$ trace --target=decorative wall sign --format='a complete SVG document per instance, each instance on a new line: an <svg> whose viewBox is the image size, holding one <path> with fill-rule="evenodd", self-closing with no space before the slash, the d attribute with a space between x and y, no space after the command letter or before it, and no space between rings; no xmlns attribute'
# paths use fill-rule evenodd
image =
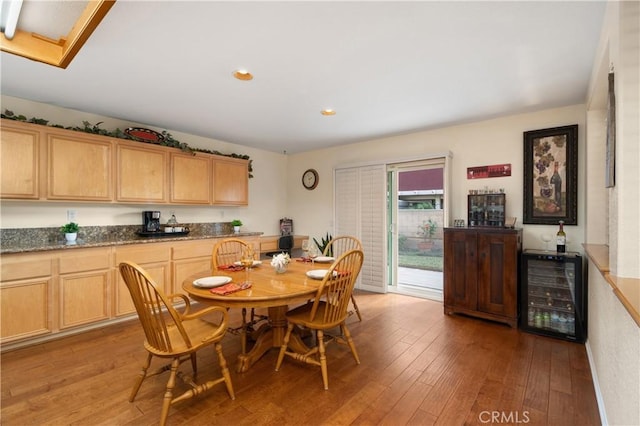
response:
<svg viewBox="0 0 640 426"><path fill-rule="evenodd" d="M155 131L149 129L136 127L131 127L124 130L124 133L130 136L137 141L153 143L160 144L164 139L163 135Z"/></svg>
<svg viewBox="0 0 640 426"><path fill-rule="evenodd" d="M480 166L467 168L467 178L472 179L489 178L511 176L511 164L498 164L500 165Z"/></svg>
<svg viewBox="0 0 640 426"><path fill-rule="evenodd" d="M557 224L562 219L566 225L577 225L577 203L578 125L567 126L524 132L524 215L523 224Z"/></svg>

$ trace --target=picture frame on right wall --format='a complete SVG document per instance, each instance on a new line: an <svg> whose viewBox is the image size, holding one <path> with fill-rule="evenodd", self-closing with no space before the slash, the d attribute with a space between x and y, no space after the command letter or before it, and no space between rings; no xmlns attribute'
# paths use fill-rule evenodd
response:
<svg viewBox="0 0 640 426"><path fill-rule="evenodd" d="M606 149L605 168L606 166L605 181L605 187L610 188L615 186L615 169L616 129L615 106L614 73L610 72L608 76L608 99L607 122Z"/></svg>
<svg viewBox="0 0 640 426"><path fill-rule="evenodd" d="M558 224L561 220L566 225L577 225L577 202L578 124L524 132L524 193L523 224Z"/></svg>

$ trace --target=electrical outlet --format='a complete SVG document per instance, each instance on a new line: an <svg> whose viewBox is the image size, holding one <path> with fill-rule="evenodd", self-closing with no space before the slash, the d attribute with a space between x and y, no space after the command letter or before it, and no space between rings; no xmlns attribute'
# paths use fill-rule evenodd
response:
<svg viewBox="0 0 640 426"><path fill-rule="evenodd" d="M67 222L76 222L77 213L76 210L72 209L68 209L70 210L67 210Z"/></svg>

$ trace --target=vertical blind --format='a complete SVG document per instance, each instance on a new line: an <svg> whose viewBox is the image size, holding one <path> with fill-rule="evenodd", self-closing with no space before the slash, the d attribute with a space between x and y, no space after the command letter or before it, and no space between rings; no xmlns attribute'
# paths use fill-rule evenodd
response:
<svg viewBox="0 0 640 426"><path fill-rule="evenodd" d="M385 165L367 165L369 166L353 167L335 170L334 211L334 229L335 235L353 235L360 239L363 245L364 261L362 269L357 285L361 289L377 292L386 292L385 272L386 260L386 228L385 224L386 206L386 175Z"/></svg>

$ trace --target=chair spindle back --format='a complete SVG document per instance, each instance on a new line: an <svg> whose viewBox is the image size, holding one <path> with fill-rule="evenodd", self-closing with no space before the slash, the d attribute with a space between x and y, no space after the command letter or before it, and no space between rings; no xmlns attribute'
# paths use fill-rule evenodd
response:
<svg viewBox="0 0 640 426"><path fill-rule="evenodd" d="M323 322L338 324L345 320L348 314L347 309L356 280L360 272L362 265L364 256L361 250L350 250L340 256L332 265L317 291L313 306L310 312L310 320L314 320L321 300L327 303L324 311L324 315Z"/></svg>
<svg viewBox="0 0 640 426"><path fill-rule="evenodd" d="M338 258L343 254L351 250L362 250L362 244L357 238L350 236L337 236L331 239L325 248L323 252L323 256L333 256L334 258Z"/></svg>
<svg viewBox="0 0 640 426"><path fill-rule="evenodd" d="M219 242L214 246L212 254L212 273L215 274L219 266L232 264L235 262L240 260L245 249L250 248L250 244L240 239L234 238L228 238Z"/></svg>
<svg viewBox="0 0 640 426"><path fill-rule="evenodd" d="M118 267L130 293L146 337L147 343L159 352L172 352L173 348L168 328L177 327L186 347L192 347L190 340L183 327L179 314L167 300L164 294L150 276L133 262L122 262Z"/></svg>

